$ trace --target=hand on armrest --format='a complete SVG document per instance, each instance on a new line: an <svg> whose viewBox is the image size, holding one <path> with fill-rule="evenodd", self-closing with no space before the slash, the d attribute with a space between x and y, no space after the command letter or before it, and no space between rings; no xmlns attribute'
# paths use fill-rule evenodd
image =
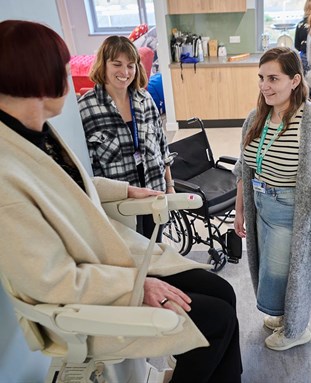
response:
<svg viewBox="0 0 311 383"><path fill-rule="evenodd" d="M165 193L163 192L154 190L147 188L142 188L129 185L128 188L128 198L142 199L151 196L155 196L160 195Z"/></svg>

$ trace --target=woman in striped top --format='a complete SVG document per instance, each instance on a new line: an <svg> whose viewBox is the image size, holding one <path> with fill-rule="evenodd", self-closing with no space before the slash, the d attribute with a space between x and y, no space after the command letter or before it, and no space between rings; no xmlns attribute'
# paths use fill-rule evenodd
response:
<svg viewBox="0 0 311 383"><path fill-rule="evenodd" d="M241 156L234 169L237 179L238 190L236 204L235 232L241 237L246 239L250 270L256 295L258 309L266 314L264 321L265 326L275 331L264 341L267 347L276 350L285 350L309 342L311 338L311 333L307 327L310 314L310 300L311 246L307 234L311 229L310 195L311 187L311 157L310 153L311 137L310 127L311 121L311 103L307 101L308 89L303 78L303 70L301 62L296 52L288 48L272 48L262 55L259 65L259 93L257 109L251 112L243 126Z"/></svg>

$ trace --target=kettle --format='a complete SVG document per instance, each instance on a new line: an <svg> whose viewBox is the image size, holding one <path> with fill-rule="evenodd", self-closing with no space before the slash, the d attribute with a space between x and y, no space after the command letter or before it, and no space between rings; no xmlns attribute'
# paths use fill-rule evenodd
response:
<svg viewBox="0 0 311 383"><path fill-rule="evenodd" d="M203 62L204 60L203 45L202 40L200 35L199 37L195 37L193 43L193 56L198 58L200 62Z"/></svg>
<svg viewBox="0 0 311 383"><path fill-rule="evenodd" d="M180 58L182 51L182 45L179 44L179 43L175 43L177 44L174 44L172 48L173 48L172 51L172 57L173 61L178 62L180 62Z"/></svg>

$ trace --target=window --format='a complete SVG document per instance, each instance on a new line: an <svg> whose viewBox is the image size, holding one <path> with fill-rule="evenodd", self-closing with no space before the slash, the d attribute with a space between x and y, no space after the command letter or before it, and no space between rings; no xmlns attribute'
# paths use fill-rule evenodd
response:
<svg viewBox="0 0 311 383"><path fill-rule="evenodd" d="M295 31L296 24L303 18L305 0L298 0L294 1L290 0L257 0L258 32L259 38L263 32L268 33L270 38L270 44L276 44L278 39L282 33L288 33L294 41ZM258 48L261 49L260 37L258 43Z"/></svg>
<svg viewBox="0 0 311 383"><path fill-rule="evenodd" d="M155 21L153 0L85 0L85 4L87 9L88 19L91 33L116 34L129 34L137 26L145 22L150 27L155 25Z"/></svg>

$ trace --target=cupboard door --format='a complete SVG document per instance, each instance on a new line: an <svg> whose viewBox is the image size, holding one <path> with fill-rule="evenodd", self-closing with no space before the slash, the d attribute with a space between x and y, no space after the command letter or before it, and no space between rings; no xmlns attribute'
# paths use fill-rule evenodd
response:
<svg viewBox="0 0 311 383"><path fill-rule="evenodd" d="M169 14L184 14L207 13L214 13L237 12L246 12L246 0L167 0Z"/></svg>
<svg viewBox="0 0 311 383"><path fill-rule="evenodd" d="M246 118L251 110L257 107L257 101L259 93L258 78L258 66L253 66L251 67L233 67L231 68L233 72L232 78L231 89L232 97L234 97L234 110L231 118L242 119Z"/></svg>
<svg viewBox="0 0 311 383"><path fill-rule="evenodd" d="M216 13L237 12L246 12L246 0L202 0L201 3L201 8L204 13Z"/></svg>
<svg viewBox="0 0 311 383"><path fill-rule="evenodd" d="M197 68L196 73L192 65L183 68L182 73L180 68L172 68L171 70L176 120L186 120L192 117L198 117L205 120L245 119L251 110L256 107L259 92L258 83L258 67L239 67ZM183 76L183 81L181 78L181 72Z"/></svg>
<svg viewBox="0 0 311 383"><path fill-rule="evenodd" d="M192 117L198 117L202 119L218 119L218 68L197 68L195 72L192 65L182 69L176 68L172 68L171 72L173 89L176 120L186 120ZM182 72L183 79L180 77Z"/></svg>

